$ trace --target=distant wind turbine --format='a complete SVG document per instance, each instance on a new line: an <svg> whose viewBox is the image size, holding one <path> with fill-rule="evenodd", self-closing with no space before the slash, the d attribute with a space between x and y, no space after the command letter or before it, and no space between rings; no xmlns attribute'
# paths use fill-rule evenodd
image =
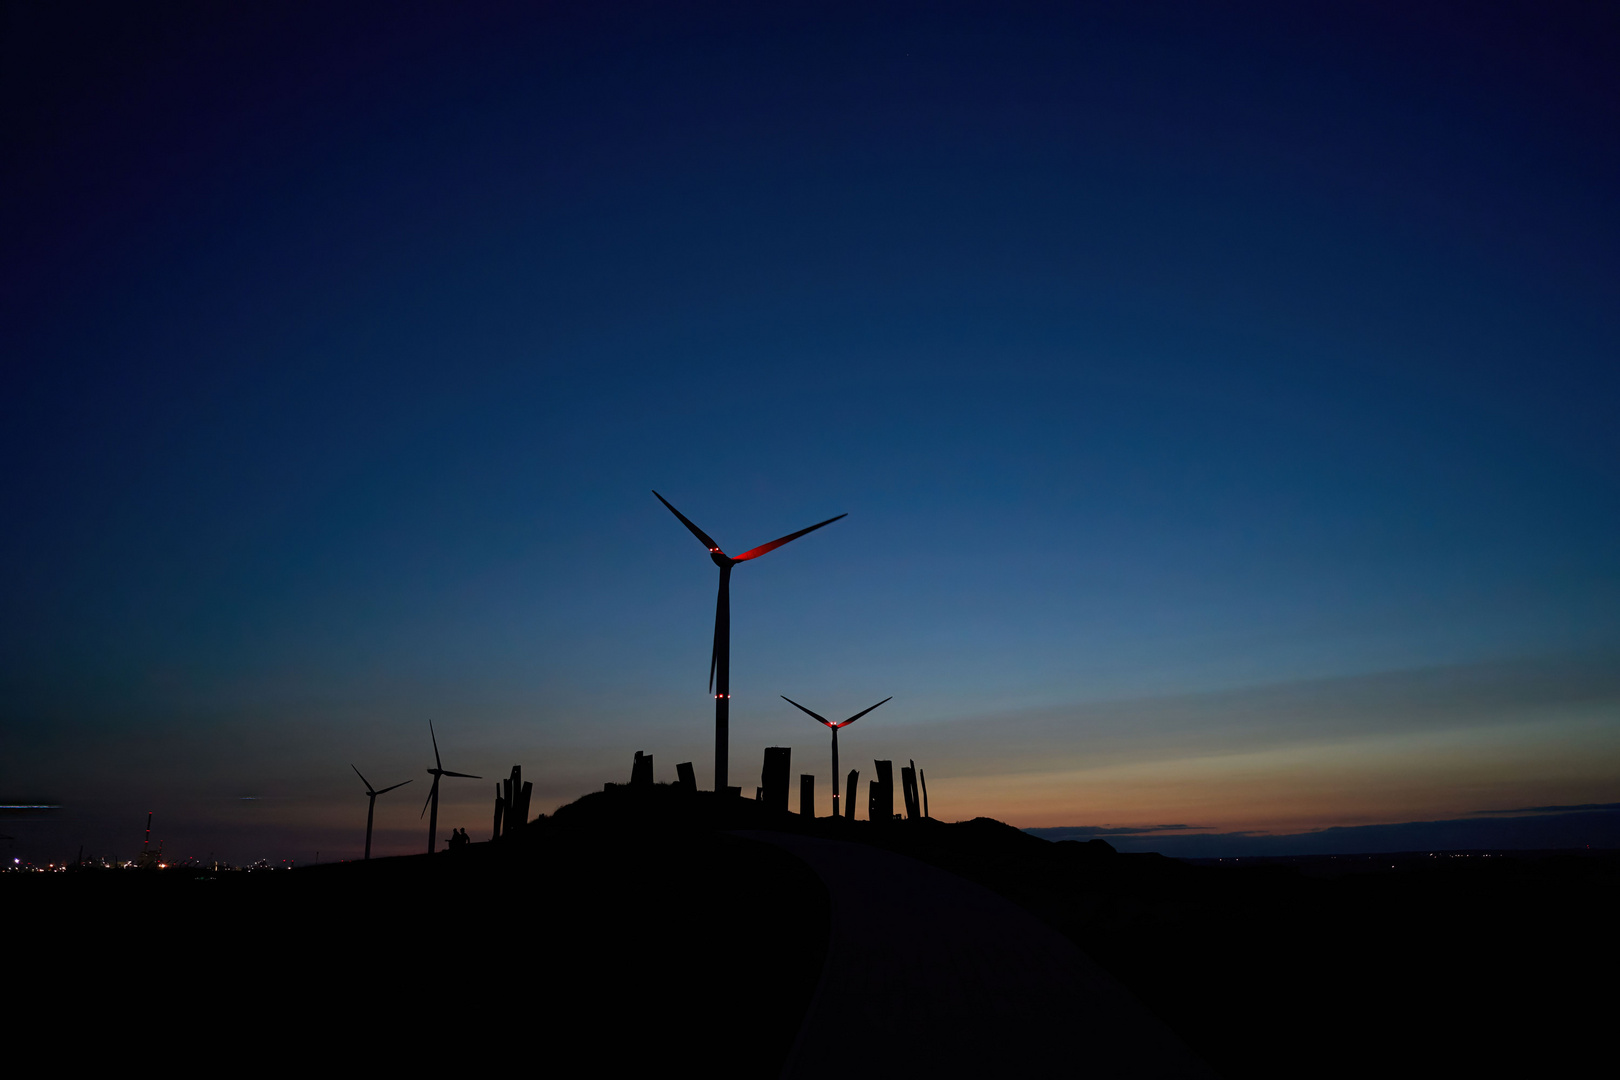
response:
<svg viewBox="0 0 1620 1080"><path fill-rule="evenodd" d="M429 821L428 854L434 853L436 841L436 832L440 779L445 776L465 778L481 779L481 777L443 770L432 725L430 720L430 735L432 739L437 767L426 771L434 777L430 793L423 809L425 815L431 806Z"/></svg>
<svg viewBox="0 0 1620 1080"><path fill-rule="evenodd" d="M735 556L727 556L716 542L654 490L655 495L689 530L707 549L710 557L720 571L713 646L711 656L710 690L715 700L715 789L717 794L725 795L728 784L729 678L730 619L729 614L729 584L732 567L738 563L756 558L847 515L841 514Z"/></svg>
<svg viewBox="0 0 1620 1080"><path fill-rule="evenodd" d="M364 858L369 861L373 826L375 800L377 796L402 786L413 781L408 780L380 790L373 790L369 782L358 770L351 762L351 767L366 786L366 793L369 797Z"/></svg>
<svg viewBox="0 0 1620 1080"><path fill-rule="evenodd" d="M833 817L840 818L838 790L839 780L838 729L849 725L886 702L892 700L891 696L841 722L832 722L783 695L783 699L832 730L832 763Z"/></svg>

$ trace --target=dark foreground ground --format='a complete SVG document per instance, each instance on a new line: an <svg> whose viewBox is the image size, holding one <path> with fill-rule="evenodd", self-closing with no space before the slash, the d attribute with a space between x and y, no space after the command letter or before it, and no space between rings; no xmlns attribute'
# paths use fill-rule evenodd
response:
<svg viewBox="0 0 1620 1080"><path fill-rule="evenodd" d="M1606 1057L1620 866L1616 853L1462 854L1190 864L1148 855L1118 855L1102 844L1048 843L996 822L818 822L663 787L592 794L510 838L457 853L258 873L92 871L54 875L1 874L8 1044L49 1043L72 1059L138 1053L297 1062L310 1056L371 1066L528 1067L619 1073L707 1068L735 1075L778 1076L787 1060L827 962L832 905L822 877L779 845L733 834L756 829L867 844L944 869L1009 899L1081 948L1218 1073L1231 1077L1374 1075L1395 1072L1483 1076L1580 1074L1593 1056ZM1062 1033L1073 1044L1073 1075L1100 1075L1119 1024L1081 1014ZM1017 1069L1019 1046L1008 1040L1008 1070Z"/></svg>
<svg viewBox="0 0 1620 1080"><path fill-rule="evenodd" d="M528 1069L559 1075L659 1075L689 1065L724 1065L728 1075L776 1076L797 1030L822 964L828 930L827 893L806 865L773 846L701 829L649 832L549 829L543 843L475 845L464 852L252 873L111 871L0 875L0 904L6 928L6 1043L47 1044L77 1061L119 1063L129 1056L280 1068L341 1064L377 1071Z"/></svg>

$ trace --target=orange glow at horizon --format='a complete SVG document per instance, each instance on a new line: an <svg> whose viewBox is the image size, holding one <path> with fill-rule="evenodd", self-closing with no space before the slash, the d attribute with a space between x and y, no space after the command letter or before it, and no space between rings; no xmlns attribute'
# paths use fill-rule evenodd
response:
<svg viewBox="0 0 1620 1080"><path fill-rule="evenodd" d="M944 820L983 815L1021 827L1084 825L1141 827L1168 824L1200 825L1213 831L1300 832L1329 827L1466 817L1479 811L1560 802L1603 801L1613 796L1613 778L1620 769L1620 732L1604 717L1587 717L1551 723L1522 724L1357 739L1336 743L1045 772L955 777L937 770L935 801Z"/></svg>

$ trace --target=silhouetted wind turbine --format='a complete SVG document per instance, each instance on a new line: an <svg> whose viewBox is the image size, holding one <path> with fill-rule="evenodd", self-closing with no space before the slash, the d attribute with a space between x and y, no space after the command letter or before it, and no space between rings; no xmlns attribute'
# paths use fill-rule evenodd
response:
<svg viewBox="0 0 1620 1080"><path fill-rule="evenodd" d="M835 819L840 818L839 809L839 783L838 732L840 728L849 725L889 700L893 700L891 696L843 721L834 723L785 696L781 695L788 702L832 730L832 771L833 815Z"/></svg>
<svg viewBox="0 0 1620 1080"><path fill-rule="evenodd" d="M435 777L422 813L426 814L430 806L432 811L429 821L428 854L434 853L436 841L436 828L440 779L444 776L481 779L481 777L444 770L436 744L436 738L430 720L430 736L433 742L437 767L426 771Z"/></svg>
<svg viewBox="0 0 1620 1080"><path fill-rule="evenodd" d="M372 836L375 800L377 796L402 786L413 781L408 780L380 790L373 790L369 782L351 762L351 768L355 771L366 787L366 792L369 797L364 859L369 860Z"/></svg>
<svg viewBox="0 0 1620 1080"><path fill-rule="evenodd" d="M806 534L848 515L841 514L735 556L727 556L713 540L654 490L655 495L692 533L707 548L710 558L720 570L713 649L711 653L710 692L714 694L716 723L715 764L715 791L724 796L728 783L729 675L729 584L732 567L738 563L756 558Z"/></svg>

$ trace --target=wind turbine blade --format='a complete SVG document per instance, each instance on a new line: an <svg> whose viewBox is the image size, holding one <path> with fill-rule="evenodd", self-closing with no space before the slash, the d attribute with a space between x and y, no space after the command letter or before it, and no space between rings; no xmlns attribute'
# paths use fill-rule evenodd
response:
<svg viewBox="0 0 1620 1080"><path fill-rule="evenodd" d="M653 494L672 512L711 553L723 553L717 543L653 489Z"/></svg>
<svg viewBox="0 0 1620 1080"><path fill-rule="evenodd" d="M783 695L779 695L785 700L818 721L830 727L834 726L825 718Z"/></svg>
<svg viewBox="0 0 1620 1080"><path fill-rule="evenodd" d="M395 785L379 790L375 794L379 795L403 786L413 781L407 780Z"/></svg>
<svg viewBox="0 0 1620 1080"><path fill-rule="evenodd" d="M356 773L365 785L368 794L372 793L372 786L359 771L351 762L351 767Z"/></svg>
<svg viewBox="0 0 1620 1080"><path fill-rule="evenodd" d="M462 774L457 772L445 771L441 771L441 775L455 777L480 779L483 777L470 774Z"/></svg>
<svg viewBox="0 0 1620 1080"><path fill-rule="evenodd" d="M434 733L431 719L430 722L430 736L433 742L433 746L435 753L436 765L442 772L442 761L440 758L436 743L436 736Z"/></svg>
<svg viewBox="0 0 1620 1080"><path fill-rule="evenodd" d="M429 805L432 801L437 789L439 778L436 774L433 784L430 789L430 792L419 815L419 819L425 815Z"/></svg>
<svg viewBox="0 0 1620 1080"><path fill-rule="evenodd" d="M756 558L821 527L846 517L846 513L816 524L750 550L740 555L732 557L734 562L738 562Z"/></svg>
<svg viewBox="0 0 1620 1080"><path fill-rule="evenodd" d="M839 726L847 726L878 707L883 704L892 699L892 695L885 699L842 722Z"/></svg>

